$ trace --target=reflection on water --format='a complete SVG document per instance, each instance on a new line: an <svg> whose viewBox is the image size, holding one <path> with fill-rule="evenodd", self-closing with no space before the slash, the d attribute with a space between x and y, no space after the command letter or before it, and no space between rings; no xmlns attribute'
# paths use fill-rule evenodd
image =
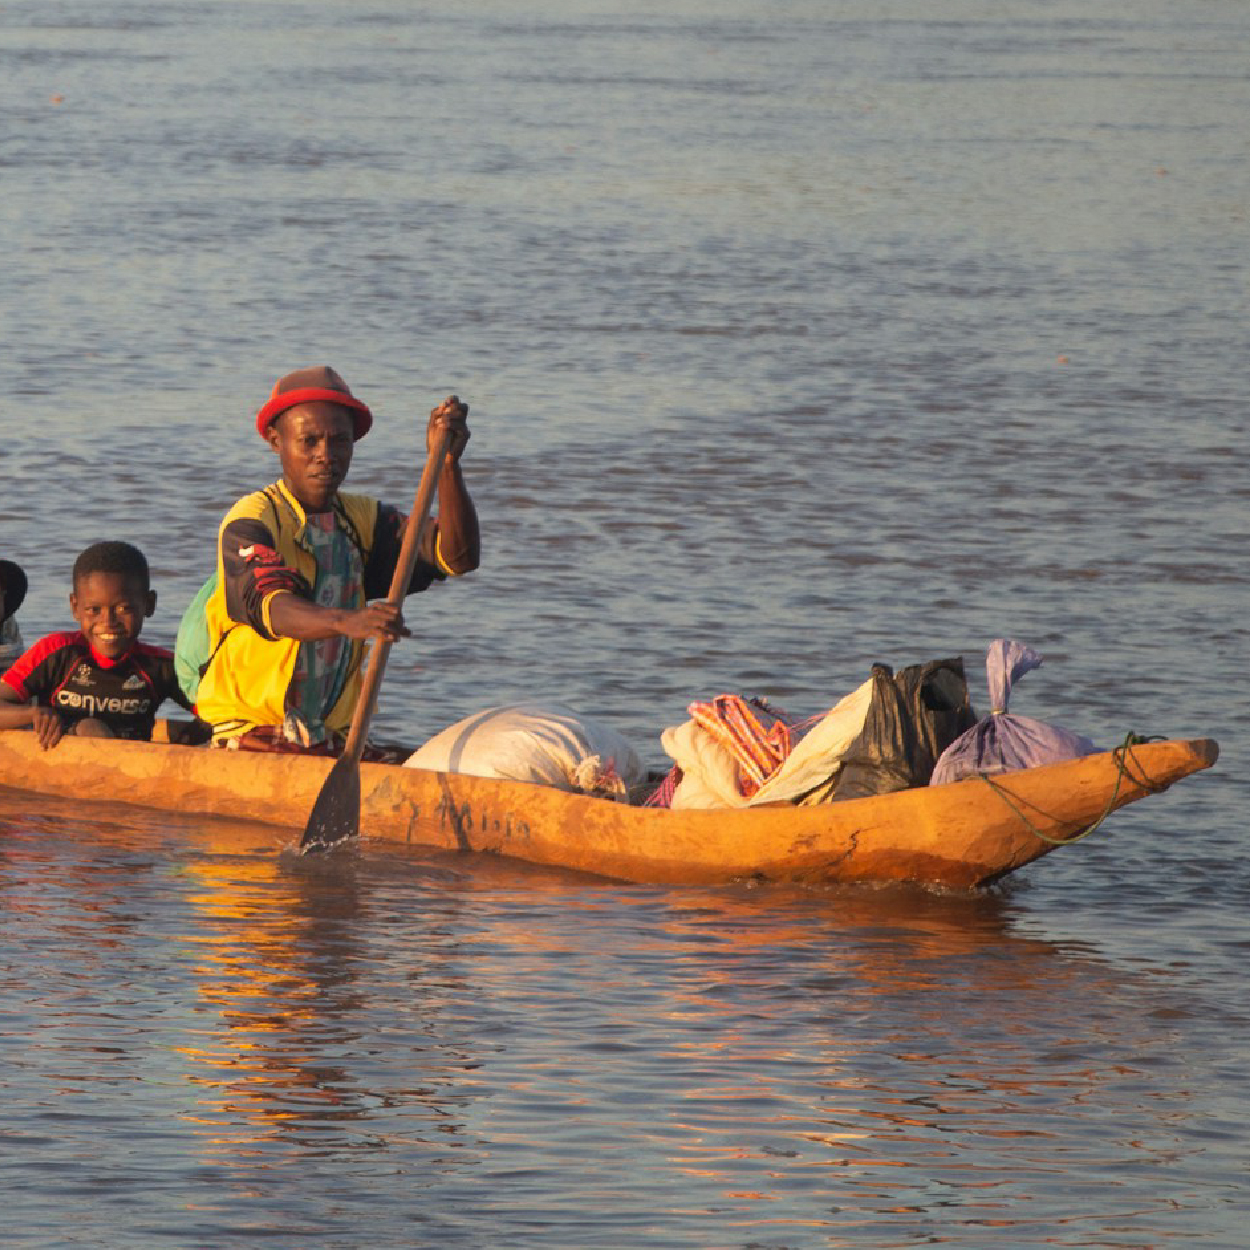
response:
<svg viewBox="0 0 1250 1250"><path fill-rule="evenodd" d="M189 1080L202 1090L195 1121L211 1128L210 1155L226 1158L267 1139L298 1131L304 1119L349 1119L362 1114L340 1068L310 1068L301 1039L311 1024L329 1047L351 1043L340 1022L353 1009L351 964L356 956L342 922L355 918L355 896L349 880L324 905L320 916L310 913L299 892L275 891L274 860L268 858L248 861L199 861L186 869L196 888L187 898L197 920L196 931L188 937L200 958L194 970L199 999L212 1026L197 1043L178 1049L197 1065L189 1069ZM272 922L275 907L284 913L280 926Z"/></svg>
<svg viewBox="0 0 1250 1250"><path fill-rule="evenodd" d="M87 825L56 804L52 813L4 817L4 991L8 1014L31 1022L13 1055L7 1121L46 1197L96 1187L106 1208L129 1186L152 1187L214 1234L301 1238L282 1222L295 1184L301 1218L342 1236L362 1209L381 1244L403 1244L403 1227L419 1212L428 1236L463 1244L544 1234L548 1244L705 1245L699 1230L713 1218L716 1244L838 1244L870 1227L892 1231L873 1244L905 1244L914 1236L960 1245L992 1226L1013 1244L1062 1244L1067 1226L1124 1218L1159 1243L1201 1224L1192 1187L1236 1186L1235 1135L1220 1126L1218 1074L1198 1081L1176 1042L1204 1005L1053 943L1019 937L1013 895L945 896L916 890L627 889L502 860L376 847L312 862L262 848L209 851L216 824L137 817L127 825ZM117 1147L97 1148L105 1124Z"/></svg>

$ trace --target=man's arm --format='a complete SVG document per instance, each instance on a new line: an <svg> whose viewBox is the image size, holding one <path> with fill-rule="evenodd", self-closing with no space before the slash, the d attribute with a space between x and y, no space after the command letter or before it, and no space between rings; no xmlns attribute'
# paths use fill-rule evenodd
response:
<svg viewBox="0 0 1250 1250"><path fill-rule="evenodd" d="M440 474L438 490L439 509L435 529L435 553L438 563L457 576L473 571L480 565L480 534L477 514L463 477L459 461L449 455Z"/></svg>
<svg viewBox="0 0 1250 1250"><path fill-rule="evenodd" d="M290 592L279 592L271 598L268 605L269 630L277 637L288 637L303 641L316 641L340 635L352 639L384 638L390 641L410 635L410 631L404 626L400 609L381 599L354 610L324 607Z"/></svg>
<svg viewBox="0 0 1250 1250"><path fill-rule="evenodd" d="M480 556L480 538L478 518L462 474L460 459L469 438L467 423L468 406L453 396L431 412L427 429L427 448L432 448L443 430L450 430L453 438L438 477L438 512L423 534L418 560L406 593L410 595L425 590L433 581L469 573L478 567ZM390 505L380 504L373 545L365 570L366 595L382 598L389 594L390 583L401 549L406 517Z"/></svg>
<svg viewBox="0 0 1250 1250"><path fill-rule="evenodd" d="M224 526L220 537L222 562L226 581L226 607L231 619L250 626L267 639L285 637L303 641L315 641L339 635L355 639L386 638L392 641L406 634L400 612L384 602L369 604L358 610L322 607L311 599L311 588L301 575L281 562L272 533L261 521L240 518Z"/></svg>
<svg viewBox="0 0 1250 1250"><path fill-rule="evenodd" d="M441 469L438 486L438 512L435 530L435 555L438 563L455 577L477 569L480 559L480 533L477 515L461 471L461 459L470 437L467 421L469 406L452 395L432 411L427 428L427 449L433 447L440 434L447 429L452 433L452 441Z"/></svg>

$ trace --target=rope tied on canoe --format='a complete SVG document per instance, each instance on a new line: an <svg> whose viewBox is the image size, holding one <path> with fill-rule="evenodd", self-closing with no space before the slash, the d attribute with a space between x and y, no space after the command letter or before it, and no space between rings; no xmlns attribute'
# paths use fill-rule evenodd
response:
<svg viewBox="0 0 1250 1250"><path fill-rule="evenodd" d="M1123 743L1112 752L1117 764L1117 774L1114 789L1103 811L1092 824L1070 837L1059 838L1043 833L1029 817L1011 792L989 775L982 773L979 777L1003 799L1038 838L1053 845L1069 845L1080 841L1094 833L1114 810L1125 777L1149 794L1161 793L1169 787L1153 783L1131 751L1134 745L1164 740L1164 735L1141 736L1129 731Z"/></svg>

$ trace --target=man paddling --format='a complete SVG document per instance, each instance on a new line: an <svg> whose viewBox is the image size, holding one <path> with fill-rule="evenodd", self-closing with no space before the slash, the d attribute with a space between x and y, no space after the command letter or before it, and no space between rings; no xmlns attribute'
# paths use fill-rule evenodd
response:
<svg viewBox="0 0 1250 1250"><path fill-rule="evenodd" d="M298 370L280 379L257 416L257 430L280 459L282 479L237 501L219 529L216 579L203 605L207 658L199 667L196 714L213 725L213 745L237 749L339 754L360 690L364 645L367 639L395 639L408 634L400 610L385 601L399 556L405 518L394 508L369 497L341 492L356 442L370 430L373 415L332 368L321 366ZM453 396L432 411L427 428L427 447L446 429L453 435L438 478L438 513L426 527L408 594L479 566L479 524L459 464L468 439L467 406Z"/></svg>

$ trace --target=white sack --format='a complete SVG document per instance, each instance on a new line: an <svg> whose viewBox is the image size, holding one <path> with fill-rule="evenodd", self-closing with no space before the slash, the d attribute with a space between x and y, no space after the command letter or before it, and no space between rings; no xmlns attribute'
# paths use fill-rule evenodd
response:
<svg viewBox="0 0 1250 1250"><path fill-rule="evenodd" d="M782 801L794 801L839 773L843 757L861 735L868 716L874 693L874 680L870 678L840 701L795 745L789 756L751 799L748 805Z"/></svg>
<svg viewBox="0 0 1250 1250"><path fill-rule="evenodd" d="M661 745L681 770L682 775L672 795L670 808L713 809L745 806L746 801L738 791L739 770L737 763L730 751L692 719L681 725L665 729L661 736Z"/></svg>
<svg viewBox="0 0 1250 1250"><path fill-rule="evenodd" d="M521 703L491 707L455 723L428 741L404 762L409 767L542 784L561 789L625 799L630 789L646 780L646 771L636 751L622 735L606 725L590 720L559 704Z"/></svg>

